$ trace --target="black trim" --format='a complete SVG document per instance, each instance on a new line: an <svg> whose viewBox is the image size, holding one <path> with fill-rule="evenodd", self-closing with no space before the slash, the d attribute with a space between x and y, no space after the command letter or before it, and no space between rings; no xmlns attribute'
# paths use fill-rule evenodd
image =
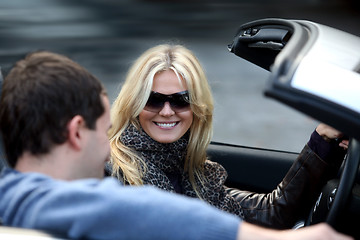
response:
<svg viewBox="0 0 360 240"><path fill-rule="evenodd" d="M294 152L281 150L271 149L255 147L252 147L240 145L225 143L221 142L211 141L210 145L222 146L226 146L230 147L239 148L255 150L260 151L265 151L281 153L295 154L299 154L298 152Z"/></svg>
<svg viewBox="0 0 360 240"><path fill-rule="evenodd" d="M277 58L284 58L277 55L285 55L288 60L279 62L284 66L278 66L278 69L282 69L282 71L286 71L290 65L287 64L290 62L294 62L298 58L297 53L301 50L308 39L308 34L306 29L302 28L300 24L294 21L282 19L269 18L250 22L242 25L235 36L232 43L228 45L229 51L240 57L265 69L270 71ZM279 54L283 52L286 54Z"/></svg>

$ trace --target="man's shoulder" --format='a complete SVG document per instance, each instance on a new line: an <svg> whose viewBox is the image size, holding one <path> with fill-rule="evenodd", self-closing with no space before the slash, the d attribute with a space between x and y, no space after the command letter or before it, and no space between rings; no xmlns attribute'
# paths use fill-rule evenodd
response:
<svg viewBox="0 0 360 240"><path fill-rule="evenodd" d="M119 181L116 180L109 177L103 180L97 179L84 179L69 181L55 179L49 176L39 173L35 172L27 173L23 173L11 168L3 168L0 173L0 189L3 191L8 191L10 187L13 190L21 191L22 188L25 191L32 191L41 188L47 191L55 190L68 189L84 188L89 187L91 188L96 186L105 184L106 185L118 185Z"/></svg>
<svg viewBox="0 0 360 240"><path fill-rule="evenodd" d="M28 193L43 185L48 185L48 186L52 185L53 180L48 176L37 173L22 173L11 168L5 167L0 173L0 190L4 196L8 195L9 196L16 196Z"/></svg>
<svg viewBox="0 0 360 240"><path fill-rule="evenodd" d="M51 181L51 179L50 177L43 174L37 173L23 173L11 168L7 167L6 167L2 169L0 173L0 178L2 183L14 183L24 181L29 181L33 182L40 181Z"/></svg>

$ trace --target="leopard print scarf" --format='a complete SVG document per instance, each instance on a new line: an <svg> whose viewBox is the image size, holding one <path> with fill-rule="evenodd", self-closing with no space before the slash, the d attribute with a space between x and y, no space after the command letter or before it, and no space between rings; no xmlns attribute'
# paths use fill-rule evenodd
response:
<svg viewBox="0 0 360 240"><path fill-rule="evenodd" d="M179 176L181 180L182 193L187 196L196 198L197 196L189 179L188 173L184 171L184 160L186 153L189 137L189 132L175 142L166 144L158 142L152 139L141 127L139 131L134 125L130 124L121 136L120 140L125 145L137 151L141 156L147 166L147 170L143 177L144 184L153 185L167 191L176 192L168 176L170 174ZM227 172L220 164L206 160L204 167L204 174L206 181L202 185L198 179L196 182L201 198L212 205L229 212L237 215L242 216L241 208L238 202L232 197L225 192L224 185L227 176Z"/></svg>

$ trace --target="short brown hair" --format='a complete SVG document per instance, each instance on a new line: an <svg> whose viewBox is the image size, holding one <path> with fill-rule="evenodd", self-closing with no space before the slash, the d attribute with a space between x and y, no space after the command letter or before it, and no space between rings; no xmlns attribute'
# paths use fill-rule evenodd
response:
<svg viewBox="0 0 360 240"><path fill-rule="evenodd" d="M22 60L18 61L6 77L3 83L3 87L0 102L0 129L3 136L4 146L9 164L14 167L18 157L22 155L25 151L29 151L33 154L38 154L47 153L54 144L60 144L66 141L67 135L67 122L76 115L81 115L90 129L94 129L96 125L96 120L104 113L104 107L101 98L101 93L105 92L104 88L100 81L83 67L66 57L62 55L49 52L36 52L28 55Z"/></svg>

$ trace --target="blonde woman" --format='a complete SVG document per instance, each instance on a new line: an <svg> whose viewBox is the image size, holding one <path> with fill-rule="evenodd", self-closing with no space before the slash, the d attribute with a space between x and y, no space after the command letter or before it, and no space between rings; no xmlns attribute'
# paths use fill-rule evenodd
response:
<svg viewBox="0 0 360 240"><path fill-rule="evenodd" d="M168 191L202 199L207 202L221 209L237 215L250 222L278 228L292 227L300 214L301 206L309 207L325 180L325 175L332 169L326 161L336 164L341 161L344 155L344 151L331 147L325 151L325 155L317 155L307 144L302 152L284 179L273 192L266 194L259 194L233 189L229 189L224 185L227 175L226 170L220 165L207 159L206 150L212 137L213 100L210 87L204 72L198 60L190 50L180 45L160 45L147 50L138 58L130 69L124 84L117 98L112 106L111 115L113 125L109 133L111 149L111 174L127 184L134 185L149 184ZM319 125L310 140L314 150L319 146L330 144L324 140L319 135L330 138L340 137L341 133L324 125ZM324 156L329 159L322 159L318 156ZM341 146L346 147L346 142Z"/></svg>

